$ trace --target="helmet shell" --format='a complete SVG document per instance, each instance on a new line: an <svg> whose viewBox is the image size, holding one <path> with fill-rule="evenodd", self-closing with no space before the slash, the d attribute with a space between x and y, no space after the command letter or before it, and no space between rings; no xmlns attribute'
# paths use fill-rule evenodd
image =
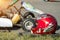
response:
<svg viewBox="0 0 60 40"><path fill-rule="evenodd" d="M36 27L32 28L31 32L34 34L50 34L55 33L57 26L57 21L56 20L52 15L48 14L42 14L41 16L40 14L40 19L36 20Z"/></svg>

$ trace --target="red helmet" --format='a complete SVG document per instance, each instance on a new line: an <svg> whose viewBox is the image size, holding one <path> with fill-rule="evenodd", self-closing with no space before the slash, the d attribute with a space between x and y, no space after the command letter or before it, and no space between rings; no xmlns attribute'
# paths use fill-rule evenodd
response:
<svg viewBox="0 0 60 40"><path fill-rule="evenodd" d="M36 27L32 28L31 32L34 34L50 34L55 33L57 26L57 21L56 20L52 15L48 14L42 14L41 16L40 14L40 19L37 19L36 22Z"/></svg>

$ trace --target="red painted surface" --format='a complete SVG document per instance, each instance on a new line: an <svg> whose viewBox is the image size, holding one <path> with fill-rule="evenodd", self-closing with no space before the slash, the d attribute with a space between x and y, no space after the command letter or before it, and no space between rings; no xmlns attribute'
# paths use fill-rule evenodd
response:
<svg viewBox="0 0 60 40"><path fill-rule="evenodd" d="M57 27L57 22L54 17L48 14L47 13L47 17L43 17L40 19L35 22L37 22L37 26L36 27L32 29L33 34L50 34L55 32ZM52 25L53 25L51 30L47 32L44 32L45 28L48 28L50 23L52 23Z"/></svg>

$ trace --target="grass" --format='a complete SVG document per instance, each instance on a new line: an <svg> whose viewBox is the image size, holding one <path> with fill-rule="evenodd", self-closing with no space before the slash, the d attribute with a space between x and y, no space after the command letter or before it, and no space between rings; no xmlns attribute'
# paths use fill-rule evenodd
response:
<svg viewBox="0 0 60 40"><path fill-rule="evenodd" d="M19 35L18 33L14 32L0 32L0 40L60 40L60 36L58 35L35 35L27 34Z"/></svg>

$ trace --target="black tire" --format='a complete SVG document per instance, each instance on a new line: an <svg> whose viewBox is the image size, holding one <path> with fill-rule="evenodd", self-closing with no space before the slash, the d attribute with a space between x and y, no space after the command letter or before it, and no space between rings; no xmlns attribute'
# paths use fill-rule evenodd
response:
<svg viewBox="0 0 60 40"><path fill-rule="evenodd" d="M50 0L43 0L47 2Z"/></svg>
<svg viewBox="0 0 60 40"><path fill-rule="evenodd" d="M24 31L29 32L31 31L31 27L36 27L36 24L34 20L30 18L29 19L25 19L23 23L23 29ZM33 26L30 25L29 23L32 23ZM31 27L28 27L30 25ZM29 29L30 28L30 29Z"/></svg>
<svg viewBox="0 0 60 40"><path fill-rule="evenodd" d="M24 14L24 18L34 18L35 17L33 13L29 12L27 12ZM32 17L27 17L30 16Z"/></svg>

